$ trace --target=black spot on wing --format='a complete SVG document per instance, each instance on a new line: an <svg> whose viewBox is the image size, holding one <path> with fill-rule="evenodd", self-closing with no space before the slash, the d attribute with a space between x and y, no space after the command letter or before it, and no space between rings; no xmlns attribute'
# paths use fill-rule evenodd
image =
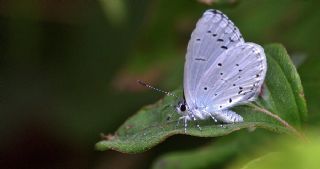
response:
<svg viewBox="0 0 320 169"><path fill-rule="evenodd" d="M218 42L223 42L225 40L218 38L220 39L217 39Z"/></svg>
<svg viewBox="0 0 320 169"><path fill-rule="evenodd" d="M208 61L206 59L202 58L195 58L195 60L200 61Z"/></svg>
<svg viewBox="0 0 320 169"><path fill-rule="evenodd" d="M226 46L221 46L221 48L226 50L227 49L229 48Z"/></svg>

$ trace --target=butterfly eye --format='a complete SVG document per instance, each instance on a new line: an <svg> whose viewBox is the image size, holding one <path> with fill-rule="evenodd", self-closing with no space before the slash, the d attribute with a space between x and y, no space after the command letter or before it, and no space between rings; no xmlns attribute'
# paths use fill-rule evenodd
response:
<svg viewBox="0 0 320 169"><path fill-rule="evenodd" d="M185 110L186 112L186 105L185 104L181 104L180 107L180 111L184 112Z"/></svg>

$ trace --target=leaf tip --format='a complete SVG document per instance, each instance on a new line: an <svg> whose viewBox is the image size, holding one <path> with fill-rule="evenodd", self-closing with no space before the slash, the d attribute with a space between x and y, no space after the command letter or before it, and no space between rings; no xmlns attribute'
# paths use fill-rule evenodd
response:
<svg viewBox="0 0 320 169"><path fill-rule="evenodd" d="M108 150L109 149L108 145L108 141L103 140L98 142L95 144L95 150L102 151Z"/></svg>
<svg viewBox="0 0 320 169"><path fill-rule="evenodd" d="M100 134L101 140L101 142L100 140L97 144L96 142L95 149L99 151L104 151L109 149L108 143L110 142L108 141L111 141L117 138L117 135L116 134L112 135L114 134L108 134L106 135L102 133Z"/></svg>

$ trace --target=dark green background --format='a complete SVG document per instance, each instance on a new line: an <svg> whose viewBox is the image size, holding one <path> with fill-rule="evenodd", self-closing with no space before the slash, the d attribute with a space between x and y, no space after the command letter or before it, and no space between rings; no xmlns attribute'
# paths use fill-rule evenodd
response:
<svg viewBox="0 0 320 169"><path fill-rule="evenodd" d="M239 28L246 40L262 44L280 42L286 47L294 62L298 63L298 68L305 91L309 112L309 119L305 126L319 126L320 94L320 60L319 56L320 38L320 19L319 0L265 0L219 1L209 6L194 0L102 0L98 1L76 0L67 1L59 0L32 0L28 1L18 0L1 0L0 5L0 139L0 168L148 168L156 157L166 152L200 146L211 140L184 136L175 136L153 149L141 154L127 155L112 151L102 152L94 152L94 145L99 139L99 133L112 133L128 117L132 115L142 106L157 101L162 95L142 88L135 83L137 79L145 80L163 89L172 90L182 85L184 57L188 40L197 20L207 8L220 9L229 16Z"/></svg>

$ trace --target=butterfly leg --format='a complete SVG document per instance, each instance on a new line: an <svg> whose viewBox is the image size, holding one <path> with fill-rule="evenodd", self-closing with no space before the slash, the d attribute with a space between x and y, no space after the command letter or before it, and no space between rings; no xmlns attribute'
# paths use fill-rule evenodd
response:
<svg viewBox="0 0 320 169"><path fill-rule="evenodd" d="M176 127L178 127L180 123L180 120L184 120L184 131L186 134L187 124L187 119L188 121L187 116L182 116L181 118L180 116L177 122Z"/></svg>
<svg viewBox="0 0 320 169"><path fill-rule="evenodd" d="M184 121L184 133L186 133L187 125L187 118L185 116Z"/></svg>
<svg viewBox="0 0 320 169"><path fill-rule="evenodd" d="M175 127L177 128L180 124L180 120L181 120L185 117L182 116L181 118L180 116Z"/></svg>
<svg viewBox="0 0 320 169"><path fill-rule="evenodd" d="M199 130L202 131L202 129L199 124L198 121L196 121L196 125Z"/></svg>
<svg viewBox="0 0 320 169"><path fill-rule="evenodd" d="M216 118L210 113L209 114L210 116L214 121L215 122L217 123L218 122Z"/></svg>
<svg viewBox="0 0 320 169"><path fill-rule="evenodd" d="M213 119L216 124L218 121L211 113L208 113L212 119ZM220 123L220 127L224 128L225 127L221 124Z"/></svg>
<svg viewBox="0 0 320 169"><path fill-rule="evenodd" d="M211 118L213 120L215 120L213 121L217 123L218 122L216 118L209 112L205 111Z"/></svg>
<svg viewBox="0 0 320 169"><path fill-rule="evenodd" d="M194 122L195 120L197 128L201 131L202 131L202 129L199 124L194 115L194 114L191 115L193 120Z"/></svg>

